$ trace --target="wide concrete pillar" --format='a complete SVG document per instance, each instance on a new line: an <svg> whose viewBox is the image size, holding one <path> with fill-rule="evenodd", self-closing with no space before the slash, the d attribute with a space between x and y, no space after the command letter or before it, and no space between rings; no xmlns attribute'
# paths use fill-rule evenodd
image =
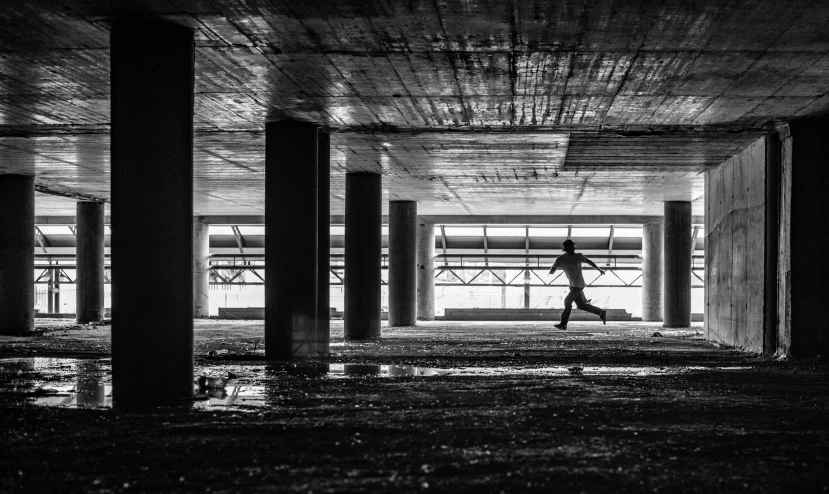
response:
<svg viewBox="0 0 829 494"><path fill-rule="evenodd" d="M389 259L388 289L389 293L389 326L411 326L416 325L417 315L417 201L389 201L389 235L388 239Z"/></svg>
<svg viewBox="0 0 829 494"><path fill-rule="evenodd" d="M778 312L777 353L802 358L829 354L829 333L825 324L829 317L829 285L826 281L829 264L825 239L829 233L829 203L826 199L826 185L829 181L829 118L797 120L781 130L780 175L778 269L777 273L778 295Z"/></svg>
<svg viewBox="0 0 829 494"><path fill-rule="evenodd" d="M378 173L346 173L345 236L344 325L344 335L346 340L359 340L380 337L381 295L381 237L382 229L381 192L382 178Z"/></svg>
<svg viewBox="0 0 829 494"><path fill-rule="evenodd" d="M193 312L193 318L209 318L209 224L206 223L204 217L195 217L193 223L193 244L194 248L193 267L193 299L194 301Z"/></svg>
<svg viewBox="0 0 829 494"><path fill-rule="evenodd" d="M34 329L34 181L33 176L13 175L0 175L0 335L23 335Z"/></svg>
<svg viewBox="0 0 829 494"><path fill-rule="evenodd" d="M76 204L76 321L81 324L102 321L105 316L104 302L105 244L105 211L103 202L84 201Z"/></svg>
<svg viewBox="0 0 829 494"><path fill-rule="evenodd" d="M330 351L330 134L326 132L318 132L318 139L318 276L318 287L317 346L317 355L328 355Z"/></svg>
<svg viewBox="0 0 829 494"><path fill-rule="evenodd" d="M663 277L664 283L663 326L668 328L689 327L691 322L691 263L692 259L691 228L692 217L691 212L691 203L686 201L665 201L664 206L664 239L663 248L664 264Z"/></svg>
<svg viewBox="0 0 829 494"><path fill-rule="evenodd" d="M193 177L194 37L191 29L166 22L141 18L118 18L113 25L111 38L111 162L112 344L113 395L116 406L132 406L174 401L193 396L193 297L192 280L193 258Z"/></svg>
<svg viewBox="0 0 829 494"><path fill-rule="evenodd" d="M315 124L293 121L270 122L266 126L265 229L265 354L268 359L317 356L318 279L318 130Z"/></svg>
<svg viewBox="0 0 829 494"><path fill-rule="evenodd" d="M662 321L663 281L663 222L643 223L642 240L642 321Z"/></svg>
<svg viewBox="0 0 829 494"><path fill-rule="evenodd" d="M435 320L435 242L434 225L423 221L419 219L417 227L417 320L430 321Z"/></svg>

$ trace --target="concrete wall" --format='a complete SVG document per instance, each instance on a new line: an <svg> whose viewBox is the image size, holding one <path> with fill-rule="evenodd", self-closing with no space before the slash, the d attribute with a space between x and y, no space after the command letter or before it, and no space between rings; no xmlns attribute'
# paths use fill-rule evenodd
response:
<svg viewBox="0 0 829 494"><path fill-rule="evenodd" d="M706 290L705 334L707 339L748 351L762 352L764 339L765 217L766 138L763 137L713 170L706 173L706 224L705 228Z"/></svg>
<svg viewBox="0 0 829 494"><path fill-rule="evenodd" d="M825 238L829 237L829 199L826 195L829 182L829 120L805 120L791 123L781 131L780 222L778 272L778 353L803 357L829 353L829 285L826 281L829 265Z"/></svg>

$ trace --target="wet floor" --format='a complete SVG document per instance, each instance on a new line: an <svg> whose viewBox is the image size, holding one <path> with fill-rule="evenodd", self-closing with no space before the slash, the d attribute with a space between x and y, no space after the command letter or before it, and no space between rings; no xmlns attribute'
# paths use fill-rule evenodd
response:
<svg viewBox="0 0 829 494"><path fill-rule="evenodd" d="M684 366L680 367L629 366L505 366L489 367L469 366L450 368L438 368L393 364L307 362L301 363L271 363L260 365L218 364L198 367L193 396L187 405L197 409L229 410L238 408L276 406L268 397L268 383L271 387L287 380L306 379L427 378L438 376L463 377L531 376L540 377L580 378L595 376L644 376L676 374L694 372L718 372L748 369L744 366L716 367ZM113 387L111 383L111 359L89 359L34 357L24 358L0 359L0 383L3 391L24 399L26 403L38 406L61 407L113 407Z"/></svg>
<svg viewBox="0 0 829 494"><path fill-rule="evenodd" d="M829 368L823 359L781 361L719 347L703 340L700 328L678 331L647 324L573 324L573 332L559 333L540 323L427 323L411 328L383 328L382 340L358 343L343 341L341 321L332 321L332 357L310 361L271 363L261 358L262 322L195 321L193 398L176 407L119 408L112 386L108 329L61 326L36 337L0 339L0 492L289 492L293 493L424 492L524 493L531 492L819 492L829 490Z"/></svg>

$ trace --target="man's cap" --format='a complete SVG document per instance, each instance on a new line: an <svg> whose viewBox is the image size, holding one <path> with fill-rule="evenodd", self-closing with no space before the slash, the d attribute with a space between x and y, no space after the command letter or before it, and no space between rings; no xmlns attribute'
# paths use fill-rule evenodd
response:
<svg viewBox="0 0 829 494"><path fill-rule="evenodd" d="M567 248L571 247L575 247L575 242L569 239L568 239L563 242L563 249L561 250L567 250Z"/></svg>

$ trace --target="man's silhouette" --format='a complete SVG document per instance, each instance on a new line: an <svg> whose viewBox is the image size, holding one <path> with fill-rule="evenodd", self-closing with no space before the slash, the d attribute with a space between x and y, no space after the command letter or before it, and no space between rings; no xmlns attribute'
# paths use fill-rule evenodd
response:
<svg viewBox="0 0 829 494"><path fill-rule="evenodd" d="M563 242L563 249L565 253L558 257L548 273L553 274L556 269L562 269L566 275L569 281L570 292L565 299L565 307L559 324L553 326L558 329L566 330L574 301L579 309L590 312L599 316L604 324L606 324L606 310L600 309L588 303L583 291L586 285L582 273L582 262L587 263L604 275L605 271L600 268L583 254L575 252L575 244L572 240L568 239Z"/></svg>

